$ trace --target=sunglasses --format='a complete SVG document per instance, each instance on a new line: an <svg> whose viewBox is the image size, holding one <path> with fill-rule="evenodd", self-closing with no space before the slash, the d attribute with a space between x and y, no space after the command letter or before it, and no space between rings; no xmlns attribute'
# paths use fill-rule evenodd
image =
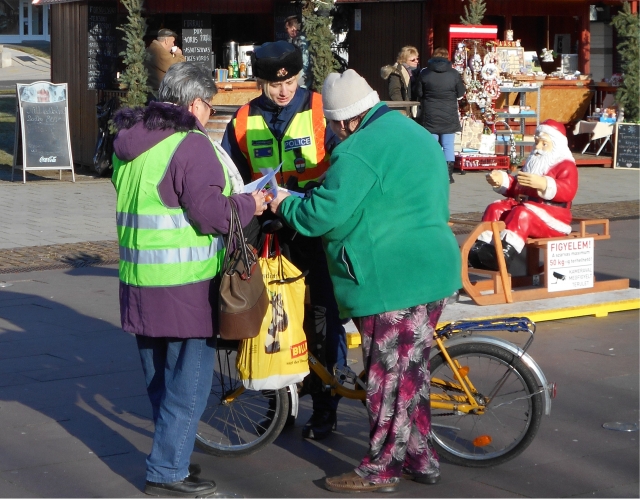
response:
<svg viewBox="0 0 640 500"><path fill-rule="evenodd" d="M202 103L204 103L209 109L209 116L212 117L216 114L216 110L208 103L205 101L201 99L200 99Z"/></svg>
<svg viewBox="0 0 640 500"><path fill-rule="evenodd" d="M418 59L420 58L417 57L409 59L409 62L415 62L420 60Z"/></svg>

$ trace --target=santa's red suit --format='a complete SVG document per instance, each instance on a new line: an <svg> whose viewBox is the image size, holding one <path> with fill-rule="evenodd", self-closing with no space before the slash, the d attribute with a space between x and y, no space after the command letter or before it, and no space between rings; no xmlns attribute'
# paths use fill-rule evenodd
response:
<svg viewBox="0 0 640 500"><path fill-rule="evenodd" d="M545 176L547 187L544 191L519 185L516 178L502 172L502 185L495 190L508 198L488 205L481 220L488 221L504 220L506 228L501 234L501 238L511 245L520 254L528 237L542 238L562 236L571 233L571 203L575 196L578 188L578 173L575 162L567 144L564 126L552 120L548 120L538 127L536 133L545 133L550 136L554 144L554 149L551 155L551 161L542 161L532 153L522 171ZM493 234L489 231L484 231L477 240L490 243Z"/></svg>

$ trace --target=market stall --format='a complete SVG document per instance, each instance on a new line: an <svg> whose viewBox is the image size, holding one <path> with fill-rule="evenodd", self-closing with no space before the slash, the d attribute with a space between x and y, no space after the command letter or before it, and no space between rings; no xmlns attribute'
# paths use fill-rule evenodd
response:
<svg viewBox="0 0 640 500"><path fill-rule="evenodd" d="M564 57L558 66L552 71L550 66L544 66L549 72L543 72L543 61L557 62L553 57L553 53L544 49L541 54L526 50L519 40L511 38L514 33L507 31L504 40L481 38L458 39L452 56L453 66L461 75L467 89L466 96L460 102L460 112L463 129L457 140L457 168L464 170L482 170L496 168L513 170L520 166L533 145L533 135L538 124L549 118L571 126L584 117L594 93L589 87L590 79L576 71L575 58Z"/></svg>

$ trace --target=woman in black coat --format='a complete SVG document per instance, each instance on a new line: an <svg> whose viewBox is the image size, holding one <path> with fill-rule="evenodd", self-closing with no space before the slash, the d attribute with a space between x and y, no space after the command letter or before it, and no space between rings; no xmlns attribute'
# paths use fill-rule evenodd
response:
<svg viewBox="0 0 640 500"><path fill-rule="evenodd" d="M436 48L426 67L421 71L416 85L417 97L421 102L422 108L421 123L434 137L441 144L448 166L450 183L454 182L452 175L455 162L454 149L454 143L455 133L461 131L460 121L458 111L458 101L467 91L459 73L453 68L449 58L449 54L447 48Z"/></svg>

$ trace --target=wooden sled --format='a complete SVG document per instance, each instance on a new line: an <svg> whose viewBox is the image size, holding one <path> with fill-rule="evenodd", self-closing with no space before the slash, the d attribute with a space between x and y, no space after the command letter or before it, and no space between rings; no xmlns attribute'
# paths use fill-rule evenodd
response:
<svg viewBox="0 0 640 500"><path fill-rule="evenodd" d="M525 276L512 277L508 272L503 254L500 233L505 227L504 221L482 222L475 227L461 247L463 289L477 305L492 305L609 291L627 289L629 285L629 279L618 279L602 281L594 281L594 287L552 292L548 291L548 276L546 260L543 256L541 265L541 251L545 251L549 242L577 238L592 238L596 241L610 238L608 219L574 219L573 223L579 223L579 229L565 236L554 238L528 238L525 246L527 253L527 271ZM471 268L468 263L469 251L480 234L486 230L492 231L499 271ZM470 274L488 278L474 281L470 280ZM594 227L600 226L596 232L587 232ZM469 221L453 221L457 223L469 224Z"/></svg>

